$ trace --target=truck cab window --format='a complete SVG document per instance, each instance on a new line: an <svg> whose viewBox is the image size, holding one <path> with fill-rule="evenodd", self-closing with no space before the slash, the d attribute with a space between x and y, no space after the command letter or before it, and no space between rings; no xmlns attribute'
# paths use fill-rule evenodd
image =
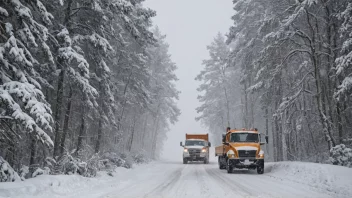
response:
<svg viewBox="0 0 352 198"><path fill-rule="evenodd" d="M205 142L203 141L186 141L185 144L185 146L205 146Z"/></svg>
<svg viewBox="0 0 352 198"><path fill-rule="evenodd" d="M254 133L232 133L231 136L230 141L233 142L259 142L259 139L258 134Z"/></svg>

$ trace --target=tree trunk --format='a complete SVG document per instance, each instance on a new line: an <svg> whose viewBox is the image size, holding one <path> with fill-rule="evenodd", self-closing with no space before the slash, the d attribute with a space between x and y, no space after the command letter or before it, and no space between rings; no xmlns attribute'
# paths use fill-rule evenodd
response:
<svg viewBox="0 0 352 198"><path fill-rule="evenodd" d="M316 48L320 45L317 45L316 36L318 29L314 30L312 23L309 13L309 12L306 8L307 17L307 21L310 27L311 32L312 36L312 43L310 44L311 58L310 56L313 65L316 89L317 93L316 98L317 102L317 106L321 123L323 128L323 133L325 136L326 142L327 140L329 151L335 144L335 142L331 134L331 131L329 131L329 123L323 108L324 103L323 102L322 83L320 74L319 61L318 55L316 51Z"/></svg>
<svg viewBox="0 0 352 198"><path fill-rule="evenodd" d="M70 27L69 21L70 23L71 17L71 9L73 1L74 0L67 0L67 6L65 14L64 23L62 24L66 25L66 26L68 30L72 29Z"/></svg>
<svg viewBox="0 0 352 198"><path fill-rule="evenodd" d="M249 127L248 116L248 100L247 85L245 81L244 83L244 89L245 105L244 120L245 126L243 127L247 128Z"/></svg>
<svg viewBox="0 0 352 198"><path fill-rule="evenodd" d="M250 105L251 114L250 112L251 117L250 118L251 122L249 126L250 128L254 128L256 127L255 124L254 111L255 103L254 96L255 95L251 94L250 99L251 105L250 103L251 107Z"/></svg>
<svg viewBox="0 0 352 198"><path fill-rule="evenodd" d="M76 156L79 156L80 154L80 152L83 148L83 141L85 137L85 129L86 131L85 126L85 108L83 105L82 109L81 120L81 124L78 137L76 153Z"/></svg>
<svg viewBox="0 0 352 198"><path fill-rule="evenodd" d="M144 122L143 131L142 129L143 133L142 138L141 144L142 142L142 149L146 148L145 147L145 138L147 131L148 117L148 113L146 113L145 116L146 116Z"/></svg>
<svg viewBox="0 0 352 198"><path fill-rule="evenodd" d="M35 137L31 137L30 152L30 165L33 165L37 163L36 161L37 147L37 141Z"/></svg>
<svg viewBox="0 0 352 198"><path fill-rule="evenodd" d="M159 126L159 119L157 119L156 122L156 126L152 142L152 155L155 160L156 158L156 152L157 138Z"/></svg>
<svg viewBox="0 0 352 198"><path fill-rule="evenodd" d="M55 157L59 155L62 153L60 148L62 140L61 139L60 128L62 109L63 93L63 89L66 67L65 69L64 63L61 63L62 67L59 76L58 82L57 99L55 113L54 119L55 121L55 134L54 147L53 156ZM67 7L65 11L64 25L67 25L67 29L70 30L70 29L68 24L71 18L71 5L72 7L73 0L68 0L67 3Z"/></svg>
<svg viewBox="0 0 352 198"><path fill-rule="evenodd" d="M64 121L63 128L63 132L60 145L60 153L62 156L65 150L65 143L68 132L69 129L68 129L70 117L72 100L72 96L73 94L71 86L69 89L69 97L67 99L67 104L66 108Z"/></svg>
<svg viewBox="0 0 352 198"><path fill-rule="evenodd" d="M131 152L131 151L133 147L132 147L133 145L135 132L136 120L136 114L137 114L135 111L134 115L133 126L132 124L131 131L131 136L129 148L129 152Z"/></svg>
<svg viewBox="0 0 352 198"><path fill-rule="evenodd" d="M275 159L276 157L275 161L281 161L281 149L280 144L281 146L279 139L281 139L281 135L280 131L279 122L277 118L275 118L274 120L275 130L275 134L277 134L273 137L275 138L274 144L275 154Z"/></svg>
<svg viewBox="0 0 352 198"><path fill-rule="evenodd" d="M269 115L268 104L265 108L265 135L268 136L269 134ZM265 144L265 149L268 157L270 157L269 151L269 147L268 144L269 143Z"/></svg>
<svg viewBox="0 0 352 198"><path fill-rule="evenodd" d="M227 110L227 127L230 127L230 109L228 97L226 88L224 86L224 91L226 102L226 104L227 108L226 106Z"/></svg>
<svg viewBox="0 0 352 198"><path fill-rule="evenodd" d="M342 123L341 114L340 102L338 100L336 105L337 117L337 121L338 129L339 143L342 144L343 142L343 130L342 126L343 127Z"/></svg>
<svg viewBox="0 0 352 198"><path fill-rule="evenodd" d="M281 154L282 159L280 160L285 161L287 161L287 149L286 138L286 134L288 130L287 123L287 111L285 110L283 114L284 114L281 118L281 125L282 129L281 134L281 152L282 156Z"/></svg>
<svg viewBox="0 0 352 198"><path fill-rule="evenodd" d="M60 146L61 136L60 127L62 110L63 92L63 87L65 76L65 72L64 68L62 68L59 75L58 82L57 99L55 109L54 119L55 121L55 132L54 147L53 156L55 157L60 155Z"/></svg>
<svg viewBox="0 0 352 198"><path fill-rule="evenodd" d="M325 138L328 143L328 148L329 150L333 147L335 146L335 142L332 136L331 137L331 133L329 130L329 126L328 119L325 114L324 111L323 107L322 92L320 73L320 71L318 67L316 53L313 47L312 50L313 54L312 60L314 68L315 80L316 87L317 91L317 95L316 96L318 112L319 112L320 121L323 127L323 132L325 136Z"/></svg>
<svg viewBox="0 0 352 198"><path fill-rule="evenodd" d="M103 121L102 114L100 114L100 116L98 126L98 135L95 147L95 153L99 153L100 149L101 141L102 141L103 127Z"/></svg>

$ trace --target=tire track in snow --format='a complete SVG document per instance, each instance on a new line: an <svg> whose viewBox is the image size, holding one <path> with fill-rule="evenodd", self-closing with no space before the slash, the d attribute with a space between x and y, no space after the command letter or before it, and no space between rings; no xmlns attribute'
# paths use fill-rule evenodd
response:
<svg viewBox="0 0 352 198"><path fill-rule="evenodd" d="M164 197L170 198L169 197L175 198L194 197L205 197L200 194L204 191L202 191L202 178L200 178L199 167L201 166L197 164L187 164L185 167L179 180L169 192L165 192L168 194Z"/></svg>
<svg viewBox="0 0 352 198"><path fill-rule="evenodd" d="M174 185L171 186L173 187L166 190L168 191L165 191L161 192L165 195L164 197L168 198L172 197L173 198L198 197L207 198L213 198L215 197L212 193L209 186L209 178L206 173L204 169L204 165L200 164L188 164L182 166L186 166L185 167L180 177Z"/></svg>
<svg viewBox="0 0 352 198"><path fill-rule="evenodd" d="M171 165L165 168L165 164L161 163L149 170L148 174L144 175L138 179L139 175L126 182L126 183L115 190L102 197L107 198L119 198L121 194L125 198L137 198L146 197L154 190L161 186L165 185L165 182L171 184L171 182L168 182L170 178L176 178L178 172L182 172L183 166L175 166L176 164ZM155 197L154 195L150 197Z"/></svg>
<svg viewBox="0 0 352 198"><path fill-rule="evenodd" d="M162 195L174 186L181 177L182 173L182 172L185 167L180 167L180 168L173 172L170 176L170 178L165 178L169 181L163 181L166 183L162 183L157 186L148 193L144 195L144 198L150 198L159 197L161 196L162 198Z"/></svg>
<svg viewBox="0 0 352 198"><path fill-rule="evenodd" d="M201 192L202 197L212 197L214 196L210 196L210 193L208 184L205 180L205 168L204 166L206 165L202 165L201 168L201 174L198 168L196 170L196 174L198 183L200 187L201 191L200 194Z"/></svg>
<svg viewBox="0 0 352 198"><path fill-rule="evenodd" d="M223 188L225 187L231 191L236 194L239 194L244 197L249 197L253 195L251 191L251 189L249 189L246 187L242 185L237 182L230 182L223 177L221 175L222 171L218 170L217 169L215 173L215 168L208 168L210 169L206 169L206 172L213 178L217 181L218 181L218 185Z"/></svg>

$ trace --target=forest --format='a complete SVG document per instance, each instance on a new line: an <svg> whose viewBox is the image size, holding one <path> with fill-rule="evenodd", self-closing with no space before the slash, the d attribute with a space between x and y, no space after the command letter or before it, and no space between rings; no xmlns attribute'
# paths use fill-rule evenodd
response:
<svg viewBox="0 0 352 198"><path fill-rule="evenodd" d="M289 160L319 162L328 162L352 167L352 98L352 3L348 0L233 0L233 24L226 35L219 33L208 46L209 58L203 61L203 69L196 78L201 84L198 89L199 93L198 99L202 104L196 110L201 114L196 118L203 123L220 143L220 138L226 127L237 128L257 128L263 133L270 136L270 142L265 151L272 161L285 161Z"/></svg>
<svg viewBox="0 0 352 198"><path fill-rule="evenodd" d="M129 167L133 163L158 158L170 124L175 123L180 113L176 103L179 93L174 84L178 80L174 72L178 68L170 57L164 35L151 23L156 12L143 6L143 0L1 0L0 5L0 169L4 167L10 177L1 174L1 182L14 180L15 171L23 179L46 173L55 174L80 174L84 176L94 176L99 168L111 166L122 166Z"/></svg>
<svg viewBox="0 0 352 198"><path fill-rule="evenodd" d="M113 171L116 166L129 168L135 163L141 163L158 158L161 152L171 125L177 122L181 112L177 105L180 93L176 87L177 77L175 73L177 65L172 61L166 37L152 21L157 13L143 4L145 0L1 0L0 5L0 182L23 180L42 174L78 174L92 178L101 170ZM340 165L352 167L352 1L345 0L233 0L232 25L227 33L218 33L207 47L210 56L202 62L203 69L195 78L195 82L200 84L197 90L200 106L194 107L199 116L195 118L210 132L215 144L221 144L221 136L227 127L236 128L256 128L263 134L269 136L269 143L265 147L267 161L304 161Z"/></svg>

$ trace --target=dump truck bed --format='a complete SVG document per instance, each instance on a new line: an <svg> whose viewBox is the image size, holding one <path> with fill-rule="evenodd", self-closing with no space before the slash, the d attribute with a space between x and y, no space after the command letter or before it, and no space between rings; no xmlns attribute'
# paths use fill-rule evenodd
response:
<svg viewBox="0 0 352 198"><path fill-rule="evenodd" d="M186 140L189 139L201 139L207 141L208 141L209 137L208 138L208 134L186 134Z"/></svg>
<svg viewBox="0 0 352 198"><path fill-rule="evenodd" d="M215 156L223 156L225 151L225 149L224 145L220 145L220 146L215 147Z"/></svg>

